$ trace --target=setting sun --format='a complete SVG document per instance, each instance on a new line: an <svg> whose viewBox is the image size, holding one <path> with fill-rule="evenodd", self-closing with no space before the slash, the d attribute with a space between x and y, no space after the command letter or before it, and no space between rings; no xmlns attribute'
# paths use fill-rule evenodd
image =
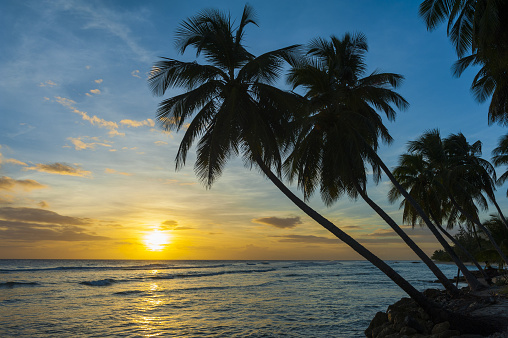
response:
<svg viewBox="0 0 508 338"><path fill-rule="evenodd" d="M146 234L143 241L148 250L153 251L161 251L168 243L169 245L169 237L167 233L158 230L154 230Z"/></svg>

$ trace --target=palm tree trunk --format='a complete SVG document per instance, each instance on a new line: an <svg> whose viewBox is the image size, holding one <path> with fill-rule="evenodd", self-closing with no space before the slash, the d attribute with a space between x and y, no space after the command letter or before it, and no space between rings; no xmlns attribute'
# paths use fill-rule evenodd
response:
<svg viewBox="0 0 508 338"><path fill-rule="evenodd" d="M501 330L506 327L505 321L494 320L490 317L486 319L480 317L476 318L459 314L445 310L435 303L430 300L420 292L414 288L411 284L375 255L351 237L337 227L306 204L289 190L271 171L262 161L260 157L255 157L255 161L263 172L279 189L288 198L305 213L370 262L394 282L416 302L434 321L440 322L448 321L452 329L458 329L464 333L475 333L487 335Z"/></svg>
<svg viewBox="0 0 508 338"><path fill-rule="evenodd" d="M448 237L451 242L457 247L461 249L471 261L477 268L488 283L492 279L488 276L479 263L469 252L465 247L461 245L458 241L437 222L436 222L434 217L433 216L435 223L436 227L447 237Z"/></svg>
<svg viewBox="0 0 508 338"><path fill-rule="evenodd" d="M429 268L434 274L450 294L454 295L458 294L458 290L442 272L436 265L402 229L396 223L392 218L373 201L369 198L366 192L362 189L358 183L356 183L356 188L361 196L370 207L375 210L380 217L398 234L401 238L417 255Z"/></svg>
<svg viewBox="0 0 508 338"><path fill-rule="evenodd" d="M362 245L306 204L289 190L271 171L260 158L255 158L256 162L263 172L277 187L288 198L298 207L309 216L334 235L379 269L403 290L425 310L428 311L436 306L427 299L422 293L417 290L406 280L396 272L392 268Z"/></svg>
<svg viewBox="0 0 508 338"><path fill-rule="evenodd" d="M391 172L379 157L376 152L372 151L372 155L376 158L376 163L379 164L382 169L396 188L415 209L424 222L451 257L455 263L460 269L465 277L471 290L478 290L485 287L478 280L466 267L454 252L445 239L441 235L425 213L423 211L421 207L397 181Z"/></svg>
<svg viewBox="0 0 508 338"><path fill-rule="evenodd" d="M498 212L499 216L501 219L506 228L508 229L508 223L501 210L494 195L490 196L489 196L495 207Z"/></svg>
<svg viewBox="0 0 508 338"><path fill-rule="evenodd" d="M449 196L453 204L468 220L472 222L480 228L487 236L492 244L503 260L507 265L508 263L508 259L496 242L489 230L476 218L474 218L468 213L464 210L462 208L457 202L450 193L450 195Z"/></svg>

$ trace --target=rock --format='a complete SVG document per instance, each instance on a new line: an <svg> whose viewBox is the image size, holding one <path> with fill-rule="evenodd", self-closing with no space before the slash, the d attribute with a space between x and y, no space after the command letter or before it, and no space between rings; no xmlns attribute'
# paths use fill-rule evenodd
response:
<svg viewBox="0 0 508 338"><path fill-rule="evenodd" d="M399 331L400 335L405 335L409 336L418 333L417 330L411 327L405 326Z"/></svg>
<svg viewBox="0 0 508 338"><path fill-rule="evenodd" d="M386 328L391 326L391 325L388 321L380 326L374 327L372 330L372 337L375 338L379 337L380 333Z"/></svg>
<svg viewBox="0 0 508 338"><path fill-rule="evenodd" d="M447 321L434 325L431 332L433 335L443 333L441 332L447 331L450 327L450 323Z"/></svg>
<svg viewBox="0 0 508 338"><path fill-rule="evenodd" d="M377 312L365 332L366 337L372 337L372 332L374 328L382 325L383 324L388 322L388 317L386 313L382 312Z"/></svg>
<svg viewBox="0 0 508 338"><path fill-rule="evenodd" d="M437 334L433 334L430 336L428 337L433 338L446 338L459 337L463 337L461 336L460 335L460 331L454 330L447 330Z"/></svg>
<svg viewBox="0 0 508 338"><path fill-rule="evenodd" d="M473 334L463 334L465 335L461 335L458 337L463 338L482 338L485 336Z"/></svg>
<svg viewBox="0 0 508 338"><path fill-rule="evenodd" d="M417 331L416 332L420 333L424 333L426 331L425 326L422 326L420 322L418 320L411 316L407 316L404 318L403 325L412 328Z"/></svg>
<svg viewBox="0 0 508 338"><path fill-rule="evenodd" d="M382 329L382 331L374 338L384 338L389 335L396 333L393 328L389 325Z"/></svg>

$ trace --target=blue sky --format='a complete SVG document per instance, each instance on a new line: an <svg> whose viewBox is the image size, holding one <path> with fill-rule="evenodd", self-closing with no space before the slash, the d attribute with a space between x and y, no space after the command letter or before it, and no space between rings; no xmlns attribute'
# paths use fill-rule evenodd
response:
<svg viewBox="0 0 508 338"><path fill-rule="evenodd" d="M231 12L233 17L240 17L244 2L234 1L7 1L0 2L0 73L2 77L0 84L0 238L4 244L0 250L0 258L52 258L277 259L354 259L358 257L302 213L256 171L244 167L240 159L231 160L222 178L208 191L201 185L193 174L191 153L187 168L175 173L173 161L181 134L163 133L155 123L155 111L160 98L151 96L146 79L152 65L160 56L194 61L194 52L178 55L174 47L174 32L181 21L203 9L212 7ZM482 140L485 159L490 159L490 153L505 129L487 124L487 104L477 104L468 90L475 70L467 70L460 79L452 78L450 68L456 57L443 27L430 33L416 13L420 1L259 1L249 1L256 11L259 25L248 27L245 42L251 52L257 54L294 44L304 44L314 37L342 36L346 32L364 32L369 42L368 69L403 74L406 79L399 91L412 105L407 111L399 112L395 122L385 121L394 139L393 145L381 147L380 155L391 168L408 143L428 129L439 128L443 136L461 131L471 141ZM344 199L327 209L316 197L309 203L383 258L406 259L414 257L363 202ZM396 206L388 203L386 193L390 186L385 178L378 186L371 186L369 194L400 223L402 215ZM143 238L156 230L170 238L162 251L149 251ZM430 253L438 247L425 230L417 229L408 232ZM498 192L501 207L506 209L505 187Z"/></svg>

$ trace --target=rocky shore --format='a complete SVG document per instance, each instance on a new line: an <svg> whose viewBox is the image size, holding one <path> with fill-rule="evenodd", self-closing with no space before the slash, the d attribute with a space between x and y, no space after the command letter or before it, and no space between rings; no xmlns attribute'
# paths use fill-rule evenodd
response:
<svg viewBox="0 0 508 338"><path fill-rule="evenodd" d="M373 338L421 338L425 337L440 338L460 337L475 338L486 337L481 335L461 332L461 328L451 327L448 321L434 322L411 298L403 298L394 304L389 306L386 312L378 312L373 319L365 332L366 337ZM471 292L466 288L462 289L459 296L452 297L442 290L432 289L425 290L424 294L446 310L475 318L481 318L489 322L500 324L504 329L487 337L495 338L508 337L508 286L493 286L481 291Z"/></svg>

